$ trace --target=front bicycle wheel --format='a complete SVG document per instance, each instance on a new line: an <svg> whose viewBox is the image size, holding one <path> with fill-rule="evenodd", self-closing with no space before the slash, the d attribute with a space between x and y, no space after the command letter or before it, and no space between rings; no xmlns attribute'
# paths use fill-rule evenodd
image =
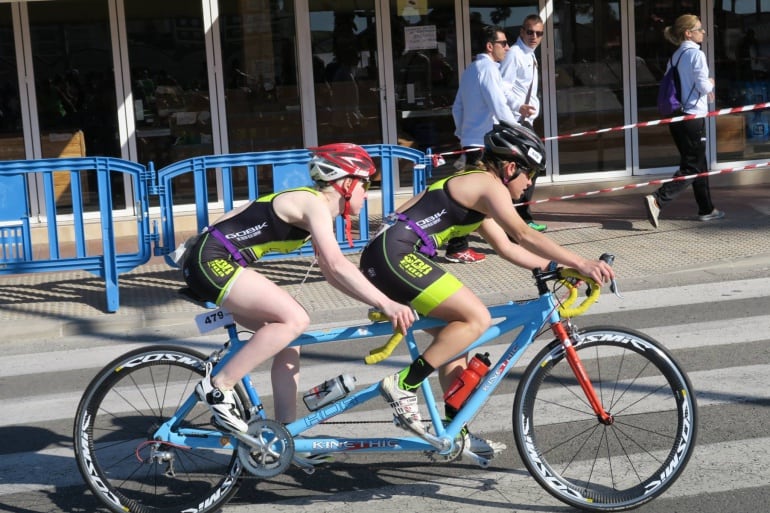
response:
<svg viewBox="0 0 770 513"><path fill-rule="evenodd" d="M514 438L521 457L531 474L548 492L563 502L587 511L619 511L637 507L660 495L680 476L694 449L697 427L697 406L689 379L668 351L650 337L630 329L611 327L593 327L580 331L573 343L602 404L615 420L609 425L602 424L588 402L566 358L561 344L556 340L540 351L525 371L517 390L513 411Z"/></svg>
<svg viewBox="0 0 770 513"><path fill-rule="evenodd" d="M236 451L225 437L216 437L221 444L208 444L209 448L183 446L162 440L153 440L153 436L163 424L178 413L180 406L194 394L194 388L204 375L205 356L196 351L170 346L157 346L132 351L114 360L97 375L88 386L77 409L74 426L74 450L79 469L90 489L113 512L172 513L214 511L226 503L237 491L241 467ZM204 440L220 430L211 424L211 415L206 405L198 401L184 417L176 419L170 430L195 430L196 440ZM242 415L247 404L241 389L237 387L236 392Z"/></svg>

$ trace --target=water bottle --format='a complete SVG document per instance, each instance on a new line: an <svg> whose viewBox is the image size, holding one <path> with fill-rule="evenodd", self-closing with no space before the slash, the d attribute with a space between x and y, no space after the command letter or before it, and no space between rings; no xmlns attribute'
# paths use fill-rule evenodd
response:
<svg viewBox="0 0 770 513"><path fill-rule="evenodd" d="M303 402L310 411L314 411L320 408L336 401L344 397L355 388L356 378L348 374L342 374L308 390L303 397Z"/></svg>
<svg viewBox="0 0 770 513"><path fill-rule="evenodd" d="M445 403L458 411L478 385L481 379L488 371L491 364L489 357L489 352L484 354L476 354L470 361L467 367L446 392L444 396Z"/></svg>

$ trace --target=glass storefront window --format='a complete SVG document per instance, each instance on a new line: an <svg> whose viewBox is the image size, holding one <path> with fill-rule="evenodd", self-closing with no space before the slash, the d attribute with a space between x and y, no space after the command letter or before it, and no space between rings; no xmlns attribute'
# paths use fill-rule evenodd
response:
<svg viewBox="0 0 770 513"><path fill-rule="evenodd" d="M157 169L187 158L213 153L209 92L201 2L178 0L153 1L149 0L132 0L125 2L126 27L136 130L138 161L144 165L152 161ZM192 177L184 176L174 182L175 204L192 200ZM211 201L216 200L216 187L208 187ZM209 178L211 184L215 183L213 173Z"/></svg>
<svg viewBox="0 0 770 513"><path fill-rule="evenodd" d="M365 0L352 5L339 4L335 5L323 0L311 0L309 4L311 37L313 57L313 80L315 87L316 111L319 145L342 141L350 141L360 144L381 143L383 139L381 127L381 110L377 37L374 0Z"/></svg>
<svg viewBox="0 0 770 513"><path fill-rule="evenodd" d="M25 158L21 113L21 104L19 94L13 31L10 4L0 4L0 56L4 57L0 59L0 160L16 160Z"/></svg>
<svg viewBox="0 0 770 513"><path fill-rule="evenodd" d="M619 2L567 1L560 0L554 3L554 24L557 133L563 135L623 125L625 95L622 62L621 8ZM626 169L625 152L625 134L621 132L610 132L559 141L559 175Z"/></svg>
<svg viewBox="0 0 770 513"><path fill-rule="evenodd" d="M298 83L294 1L256 0L246 2L235 0L219 0L219 10L223 68L225 72L225 105L226 109L229 153L291 149L304 147ZM240 199L246 198L248 189L246 171L241 169L234 176L235 195ZM272 192L272 179L268 172L260 171L257 175L259 195Z"/></svg>
<svg viewBox="0 0 770 513"><path fill-rule="evenodd" d="M294 20L293 2L219 0L220 12L223 66L226 71L225 80L229 146L230 153L301 148L303 144L296 63L296 38Z"/></svg>
<svg viewBox="0 0 770 513"><path fill-rule="evenodd" d="M636 71L637 81L636 83L638 118L640 122L655 120L661 117L657 110L657 96L660 82L666 70L668 61L676 48L667 41L663 34L665 26L671 26L680 14L689 12L699 14L690 3L674 2L667 4L639 2L635 3ZM643 169L650 168L678 166L679 155L670 134L668 125L651 126L638 129L638 145L639 167Z"/></svg>
<svg viewBox="0 0 770 513"><path fill-rule="evenodd" d="M206 126L209 103L201 9L199 3L182 1L160 2L139 1L126 2L126 22L131 79L140 163L153 162L157 168L182 159L211 152L210 128ZM189 147L201 144L207 148ZM195 150L209 149L206 153Z"/></svg>
<svg viewBox="0 0 770 513"><path fill-rule="evenodd" d="M714 44L716 88L716 109L729 108L766 102L770 101L770 34L766 28L770 20L770 1L753 1L721 2L719 8L715 8L715 29ZM770 108L745 113L716 116L717 160L722 161L767 159L770 155Z"/></svg>
<svg viewBox="0 0 770 513"><path fill-rule="evenodd" d="M54 2L30 2L26 4L28 9L37 98L42 158L97 156L120 157L114 74L107 2L103 0L62 0ZM55 190L58 212L63 213L71 205L69 172L55 174ZM97 205L95 175L91 172L88 179L83 178L81 185L87 207ZM125 203L124 185L117 174L113 183L113 199L118 206Z"/></svg>
<svg viewBox="0 0 770 513"><path fill-rule="evenodd" d="M430 148L434 153L446 152L459 149L459 142L454 135L454 123L451 112L458 85L456 25L453 0L429 0L414 8L406 2L391 2L391 17L396 104L396 120L398 144L424 151ZM400 182L407 185L412 181L412 163L400 166ZM454 171L450 159L445 167L435 169L434 177Z"/></svg>

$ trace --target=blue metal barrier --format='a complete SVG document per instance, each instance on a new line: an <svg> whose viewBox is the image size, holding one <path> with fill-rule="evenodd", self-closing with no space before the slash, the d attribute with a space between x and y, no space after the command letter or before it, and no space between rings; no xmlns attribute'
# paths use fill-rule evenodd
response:
<svg viewBox="0 0 770 513"><path fill-rule="evenodd" d="M28 190L25 175L21 173L0 175L0 269L10 265L32 259L29 220Z"/></svg>
<svg viewBox="0 0 770 513"><path fill-rule="evenodd" d="M23 225L24 259L0 259L0 274L18 274L22 273L81 270L93 273L105 280L107 296L106 311L115 312L119 306L118 273L129 271L149 260L151 253L147 212L147 189L145 183L146 168L138 164L118 159L103 157L85 157L83 158L47 159L24 161L9 161L0 163L0 177L21 177L23 183L29 175L40 174L42 178L44 199L44 211L39 214L47 221L47 240L38 247L46 249L48 253L33 258L28 215ZM134 193L134 203L140 211L137 215L137 252L122 254L116 253L111 186L111 174L117 172L131 176ZM86 234L86 221L81 177L94 173L99 204L100 245L98 250L89 252ZM71 221L62 222L57 214L57 202L54 185L54 172L70 173L72 209ZM72 256L63 256L60 232L71 227L74 232ZM25 186L17 195L23 194L27 214L29 209ZM7 211L0 213L0 221L12 222Z"/></svg>
<svg viewBox="0 0 770 513"><path fill-rule="evenodd" d="M176 248L174 221L173 181L184 175L192 175L198 232L209 224L209 177L221 173L223 211L230 211L236 202L254 199L269 191L259 191L258 173L260 166L269 166L273 191L310 184L307 165L311 154L307 149L195 157L167 166L156 173L154 167L108 157L91 157L21 161L0 161L0 275L58 271L83 270L104 278L106 287L106 310L113 313L119 309L118 275L129 271L149 261L153 254L166 256L166 260L173 265L168 255ZM369 241L371 220L380 219L395 209L395 184L399 158L414 163L413 194L424 189L431 171L431 157L420 151L396 145L365 145L366 149L374 159L381 159L382 199L380 212L370 216L368 203L361 211L358 234L353 248L348 248L341 217L336 220L337 239L343 251L359 250ZM135 252L118 253L112 203L112 173L121 173L121 179L128 177L136 211L137 235ZM35 247L47 248L47 255L33 256L34 239L30 236L30 208L27 181L38 175L43 185L44 204L37 215L45 221L47 239ZM54 173L69 173L72 213L62 222L57 211ZM92 174L96 176L99 219L85 214L82 182ZM101 242L97 251L89 248L86 227L87 222L99 222ZM150 221L150 199L157 195L160 203L162 235ZM70 256L64 256L59 232L71 227L74 237ZM234 173L245 173L247 190L243 198L235 198ZM311 254L307 246L289 255L267 255L272 258Z"/></svg>
<svg viewBox="0 0 770 513"><path fill-rule="evenodd" d="M258 173L260 166L270 166L271 190L276 191L304 185L312 186L307 167L311 154L308 150L302 149L195 157L174 163L157 172L157 188L151 188L151 194L157 194L160 198L162 224L160 238L161 244L155 247L155 255L165 255L168 265L175 265L169 255L176 247L173 193L173 181L192 174L196 208L196 232L200 232L215 220L210 214L208 201L209 177L213 173L221 174L223 213L232 210L236 201L253 200L271 191L259 190ZM344 252L360 251L370 238L370 223L375 219L380 219L395 209L395 183L399 158L415 163L415 174L423 176L430 167L430 160L422 151L395 145L363 145L375 161L379 157L382 180L381 191L382 199L380 212L370 213L368 201L363 207L359 217L358 235L353 241L355 246L349 247L344 234L344 223L342 217L337 217L335 225L338 243ZM263 259L282 258L312 254L312 248L309 243L298 250L288 254L266 254ZM242 197L236 198L234 188L234 175L239 174L246 179L247 191ZM414 182L413 193L421 190Z"/></svg>

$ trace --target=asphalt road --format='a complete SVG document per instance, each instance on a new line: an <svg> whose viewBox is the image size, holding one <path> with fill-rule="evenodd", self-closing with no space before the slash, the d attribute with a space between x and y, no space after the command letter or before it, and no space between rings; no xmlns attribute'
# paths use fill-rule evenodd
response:
<svg viewBox="0 0 770 513"><path fill-rule="evenodd" d="M579 325L613 324L640 330L665 343L687 371L697 392L700 414L698 448L683 475L663 496L635 511L646 513L665 511L682 513L765 512L770 501L770 344L770 265L764 260L668 274L621 284L624 300L605 295L591 313L577 320ZM485 470L464 461L451 464L433 463L420 454L397 457L388 455L342 456L310 475L294 467L283 475L267 480L245 480L237 496L223 509L226 513L271 511L288 512L377 512L385 510L420 511L519 511L560 512L573 510L552 499L526 472L516 452L510 428L515 378L505 383L473 423L473 432L509 445ZM22 513L106 511L87 490L75 466L72 450L72 420L81 392L96 372L113 357L145 342L111 344L87 338L67 337L45 344L8 342L8 350L0 359L0 440L0 511ZM303 354L303 387L308 387L338 373L341 366L357 375L359 383L370 383L407 361L402 353L374 370L359 362L368 350L352 344L339 343L308 348ZM189 338L181 342L204 351L222 341L221 335ZM387 424L389 413L384 403L367 409L367 417ZM258 387L267 380L264 367L252 373ZM172 333L157 336L161 343Z"/></svg>

